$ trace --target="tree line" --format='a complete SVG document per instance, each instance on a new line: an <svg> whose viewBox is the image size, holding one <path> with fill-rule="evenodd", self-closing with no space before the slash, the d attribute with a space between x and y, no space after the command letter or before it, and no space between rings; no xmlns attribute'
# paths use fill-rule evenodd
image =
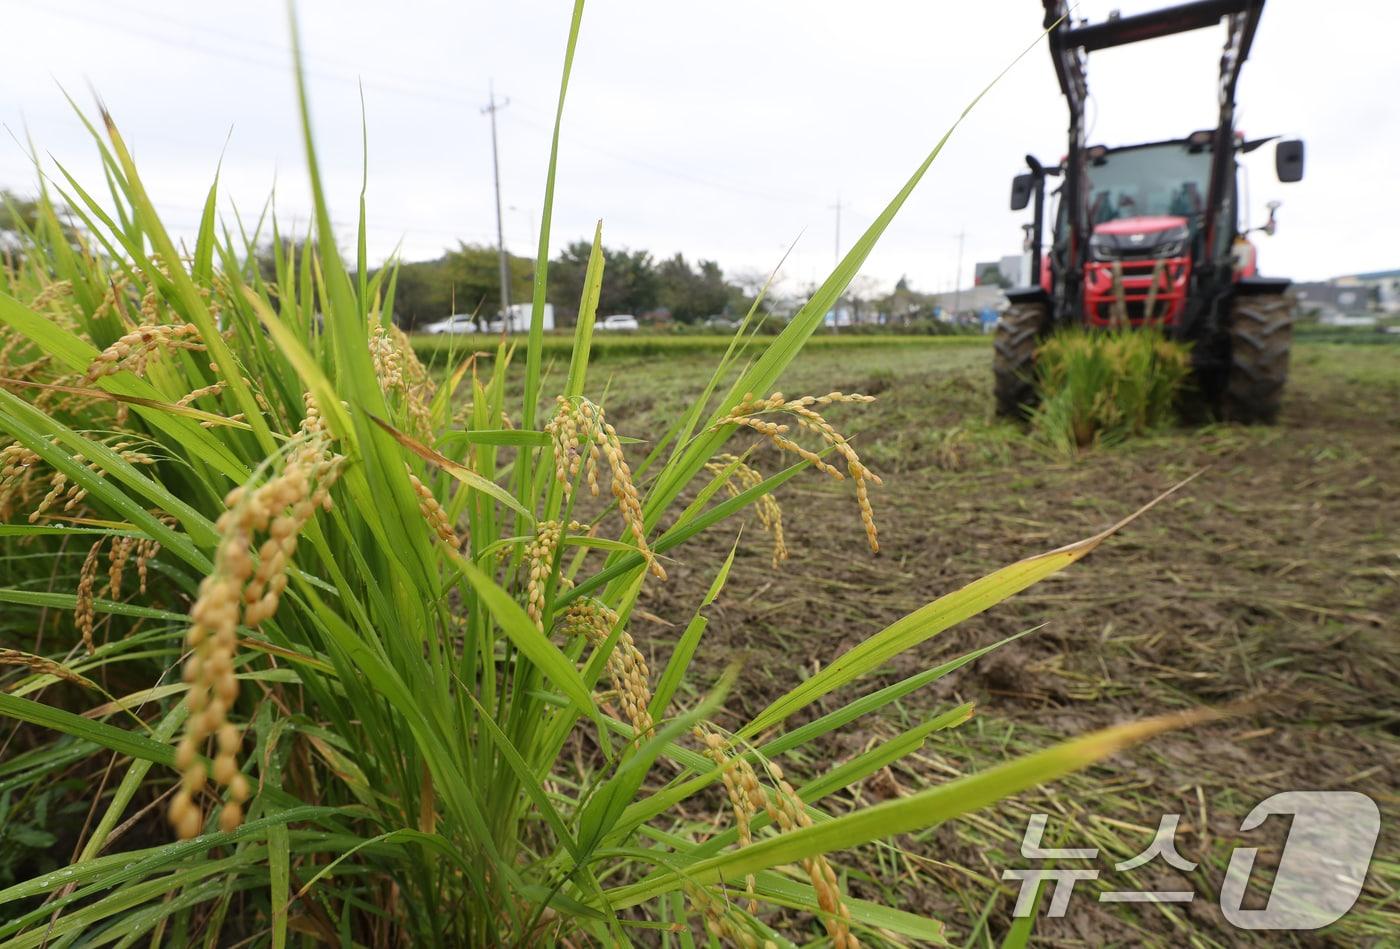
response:
<svg viewBox="0 0 1400 949"><path fill-rule="evenodd" d="M742 315L748 308L757 289L750 281L731 281L714 260L698 260L693 264L681 254L658 260L648 251L603 247L604 267L598 314L668 315L674 322L697 323L713 316L733 317ZM476 313L488 319L500 312L498 253L494 247L463 243L434 260L400 263L394 302L395 318L400 325L409 329L457 313ZM547 300L555 306L556 321L571 324L577 313L591 249L589 241L574 241L549 263ZM531 300L535 260L509 255L510 297L512 304Z"/></svg>
<svg viewBox="0 0 1400 949"><path fill-rule="evenodd" d="M598 316L625 313L658 321L697 324L715 317L733 322L749 311L767 276L754 270L725 273L716 261L700 259L692 263L679 253L659 260L647 251L603 246L604 269L598 309ZM409 330L454 314L476 314L485 322L500 313L498 253L493 246L461 243L434 260L399 263L394 302L394 320ZM855 277L836 307L854 322L893 325L920 332L923 323L937 323L938 295L917 292L903 276L890 291L882 291L876 281L863 275ZM559 326L571 325L576 318L591 249L590 241L572 241L550 263L547 294ZM0 189L0 259L14 263L24 244L24 236L40 225L37 201ZM532 298L534 259L509 255L510 295L512 303L528 303ZM795 311L814 289L810 285L787 295L772 287L765 298L763 310L785 316ZM277 281L272 242L262 242L249 262L269 284ZM60 207L58 224L75 250L92 247ZM316 243L283 237L283 252L299 258ZM1006 284L998 272L980 274L981 282ZM944 331L931 324L929 331Z"/></svg>
<svg viewBox="0 0 1400 949"><path fill-rule="evenodd" d="M658 316L684 323L697 323L713 316L736 318L748 311L762 278L730 279L715 261L700 259L693 264L679 253L659 261L648 251L603 247L605 264L598 316L621 313ZM478 314L486 321L500 313L498 253L493 246L461 243L434 260L399 263L394 303L395 321L407 330L458 313ZM580 240L569 244L550 264L548 294L558 322L567 326L576 318L592 243ZM0 189L0 256L20 254L24 235L39 225L37 201ZM534 258L508 256L511 303L530 302L535 266ZM266 282L275 282L274 249L270 241L260 244L252 262ZM297 259L315 242L283 237L283 253L294 252ZM61 226L78 242L78 233L59 208Z"/></svg>

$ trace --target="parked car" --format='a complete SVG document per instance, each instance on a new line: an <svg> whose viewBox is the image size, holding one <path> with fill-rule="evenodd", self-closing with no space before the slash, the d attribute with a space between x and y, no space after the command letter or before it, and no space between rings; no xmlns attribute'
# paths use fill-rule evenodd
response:
<svg viewBox="0 0 1400 949"><path fill-rule="evenodd" d="M478 332L478 328L472 315L466 314L455 314L445 319L428 324L420 328L420 332L433 335L444 334L461 334Z"/></svg>
<svg viewBox="0 0 1400 949"><path fill-rule="evenodd" d="M606 316L596 324L597 329L605 331L635 331L640 328L637 320L634 315L620 314Z"/></svg>

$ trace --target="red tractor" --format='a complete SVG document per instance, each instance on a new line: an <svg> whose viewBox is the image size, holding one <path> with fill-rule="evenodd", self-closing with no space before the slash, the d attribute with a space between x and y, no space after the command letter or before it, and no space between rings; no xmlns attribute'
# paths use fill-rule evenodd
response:
<svg viewBox="0 0 1400 949"><path fill-rule="evenodd" d="M1258 276L1254 249L1240 223L1238 157L1278 138L1246 140L1234 127L1235 89L1262 11L1263 0L1204 0L1093 24L1071 22L1065 0L1042 0L1051 55L1070 113L1068 152L1059 166L1048 167L1027 155L1029 171L1014 178L1010 206L1018 211L1035 202L1027 241L1036 285L1008 290L1009 305L996 329L994 365L997 414L1022 419L1035 402L1034 363L1038 342L1061 327L1157 326L1170 337L1191 343L1196 403L1210 415L1243 422L1273 423L1287 376L1293 322L1287 279ZM1090 52L1219 24L1224 19L1228 32L1220 69L1218 121L1214 129L1195 132L1184 138L1111 148L1085 145L1086 59ZM1302 178L1304 150L1300 140L1283 140L1275 145L1278 180L1293 183ZM1050 196L1058 199L1049 248L1042 249L1047 180L1062 179ZM1269 221L1259 230L1273 234L1276 203L1271 203Z"/></svg>

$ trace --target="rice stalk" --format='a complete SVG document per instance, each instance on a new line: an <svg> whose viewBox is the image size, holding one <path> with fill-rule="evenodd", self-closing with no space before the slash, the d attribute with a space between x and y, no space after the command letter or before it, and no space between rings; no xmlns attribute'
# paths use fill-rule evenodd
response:
<svg viewBox="0 0 1400 949"><path fill-rule="evenodd" d="M216 523L221 536L213 572L201 582L197 599L190 612L192 623L185 637L191 654L184 667L190 718L176 757L182 773L182 786L167 809L170 822L182 839L194 837L203 825L203 816L193 797L203 791L208 773L196 757L199 746L211 735L218 737L212 777L229 790L229 800L220 813L220 828L229 833L241 824L251 785L235 763L242 733L227 719L240 691L234 670L238 622L253 628L274 616L288 583L288 565L297 548L298 536L318 508L331 509L330 488L338 477L343 458L331 453L329 439L314 399L308 395L298 443L294 444L281 471L257 488L237 487L225 499L227 509ZM268 535L253 558L254 539L262 532Z"/></svg>
<svg viewBox="0 0 1400 949"><path fill-rule="evenodd" d="M704 468L719 478L724 478L724 488L730 497L738 497L744 489L755 488L763 483L764 477L759 471L737 456L729 453L721 453ZM764 493L755 504L755 513L763 529L772 535L771 567L776 569L789 558L783 530L781 507L772 493Z"/></svg>
<svg viewBox="0 0 1400 949"><path fill-rule="evenodd" d="M1041 400L1030 421L1037 438L1060 453L1070 455L1094 445L1111 445L1169 424L1175 417L1175 404L1191 373L1189 349L1166 338L1158 327L1114 331L1065 330L1052 335L1037 349L1036 370Z"/></svg>
<svg viewBox="0 0 1400 949"><path fill-rule="evenodd" d="M0 647L0 665L25 667L39 674L51 675L59 679L91 689L98 690L98 686L89 679L63 664L48 658L18 650Z"/></svg>
<svg viewBox="0 0 1400 949"><path fill-rule="evenodd" d="M774 388L938 154L939 142L798 315L777 336L728 340L712 380L636 471L586 377L605 264L598 227L560 396L541 419L546 339L536 310L522 369L509 342L435 377L417 354L438 351L392 327L395 262L375 271L364 253L368 187L361 196L360 241L352 262L340 254L318 161L295 28L298 100L315 221L303 245L286 240L271 206L261 218L221 220L216 182L193 240L176 241L157 209L112 115L87 120L109 187L96 193L58 167L0 272L0 518L0 549L78 559L71 538L91 542L73 590L40 593L54 576L37 556L8 557L0 629L30 631L54 604L76 613L45 649L87 654L124 696L96 709L66 706L65 690L0 695L0 712L24 728L27 771L6 778L35 789L79 766L112 769L117 789L99 797L75 865L0 888L0 940L45 941L263 938L280 949L292 934L364 945L626 944L639 932L669 932L687 897L714 938L766 946L793 904L818 917L836 947L894 925L912 939L937 929L844 897L830 854L957 815L1111 753L1128 739L1080 745L894 802L887 825L831 804L873 758L835 764L797 791L783 768L824 767L824 736L886 700L835 694L960 620L1075 562L1108 535L1011 565L864 638L755 716L720 732L729 678L707 694L690 669L734 559L721 566L657 675L629 631L646 578L666 578L660 561L753 505L780 565L787 553L775 490L809 466L853 485L870 550L880 549L868 487L881 481L826 414L870 397L838 393L787 400ZM169 797L165 815L179 844L113 846L136 803ZM751 432L799 463L765 477L728 443ZM623 524L616 538L582 527L573 508L605 495ZM721 783L736 835L706 837L704 789ZM764 875L784 863L803 867L806 881L771 903ZM582 14L576 3L567 42L554 146ZM742 905L730 901L722 880L744 878ZM39 660L5 653L15 664L59 675ZM536 267L535 303L545 300L547 267ZM258 265L270 231L273 277ZM682 744L698 728L701 751Z"/></svg>
<svg viewBox="0 0 1400 949"><path fill-rule="evenodd" d="M845 475L816 452L787 437L792 425L765 420L764 415L785 414L793 418L800 429L819 437L827 449L834 450L844 461L853 485L868 545L872 553L879 553L878 533L868 492L868 484L882 485L882 480L864 464L850 442L828 422L817 408L835 404L866 403L874 401L874 396L833 392L820 397L806 396L788 401L779 391L764 399L755 399L750 392L713 427L736 425L750 429L763 436L780 450L797 455L819 470L837 480L843 480Z"/></svg>

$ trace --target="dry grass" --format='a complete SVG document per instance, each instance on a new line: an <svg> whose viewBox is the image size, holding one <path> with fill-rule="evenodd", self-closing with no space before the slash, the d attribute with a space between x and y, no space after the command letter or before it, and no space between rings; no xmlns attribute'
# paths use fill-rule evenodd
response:
<svg viewBox="0 0 1400 949"><path fill-rule="evenodd" d="M1076 536L1196 469L1209 469L1188 491L1145 520L1116 549L980 618L943 646L910 657L903 673L929 667L963 650L1049 624L987 658L969 676L868 724L837 752L843 760L889 739L929 709L973 698L979 715L853 790L849 806L862 808L976 771L1048 740L1159 708L1188 708L1259 696L1277 698L1243 719L1174 735L1060 787L1023 795L989 813L916 835L860 864L854 896L914 898L912 908L947 921L954 942L982 946L999 942L1016 892L999 878L1003 868L1025 865L1017 849L1029 814L1048 813L1055 846L1094 846L1122 861L1144 849L1163 813L1182 812L1181 850L1202 866L1187 879L1154 878L1146 866L1129 881L1107 875L1076 896L1067 920L1038 922L1035 934L1053 944L1167 944L1188 929L1202 946L1252 944L1212 904L1234 846L1277 847L1281 839L1239 833L1240 820L1257 802L1278 791L1319 786L1361 790L1379 800L1387 824L1360 904L1320 937L1335 944L1367 944L1394 928L1400 847L1392 773L1400 767L1392 707L1400 693L1400 659L1385 620L1400 609L1400 577L1388 511L1400 504L1389 470L1400 464L1400 432L1387 409L1400 395L1400 347L1328 347L1300 346L1280 427L1165 430L1068 462L1048 460L1017 428L991 422L988 361L982 353L811 354L793 366L794 386L832 380L882 396L862 420L861 453L893 473L882 503L889 512L881 561L826 558L823 539L855 529L855 518L840 518L841 485L814 481L784 491L785 505L824 516L786 518L792 558L775 574L766 549L739 553L714 630L744 665L743 691L749 712L813 670L802 659L908 610L934 589L956 585L993 563ZM612 375L612 413L640 428L671 410L649 391L645 369L622 362ZM1200 894L1190 909L1099 904L1096 893L1136 883L1145 888L1193 888ZM729 547L715 542L706 557L676 564L670 596L696 595ZM666 374L682 399L697 370L676 362ZM646 605L667 621L679 618L664 598L649 598ZM787 769L814 775L830 762L813 756ZM957 466L945 458L950 437L959 441ZM662 626L638 645L655 650Z"/></svg>

